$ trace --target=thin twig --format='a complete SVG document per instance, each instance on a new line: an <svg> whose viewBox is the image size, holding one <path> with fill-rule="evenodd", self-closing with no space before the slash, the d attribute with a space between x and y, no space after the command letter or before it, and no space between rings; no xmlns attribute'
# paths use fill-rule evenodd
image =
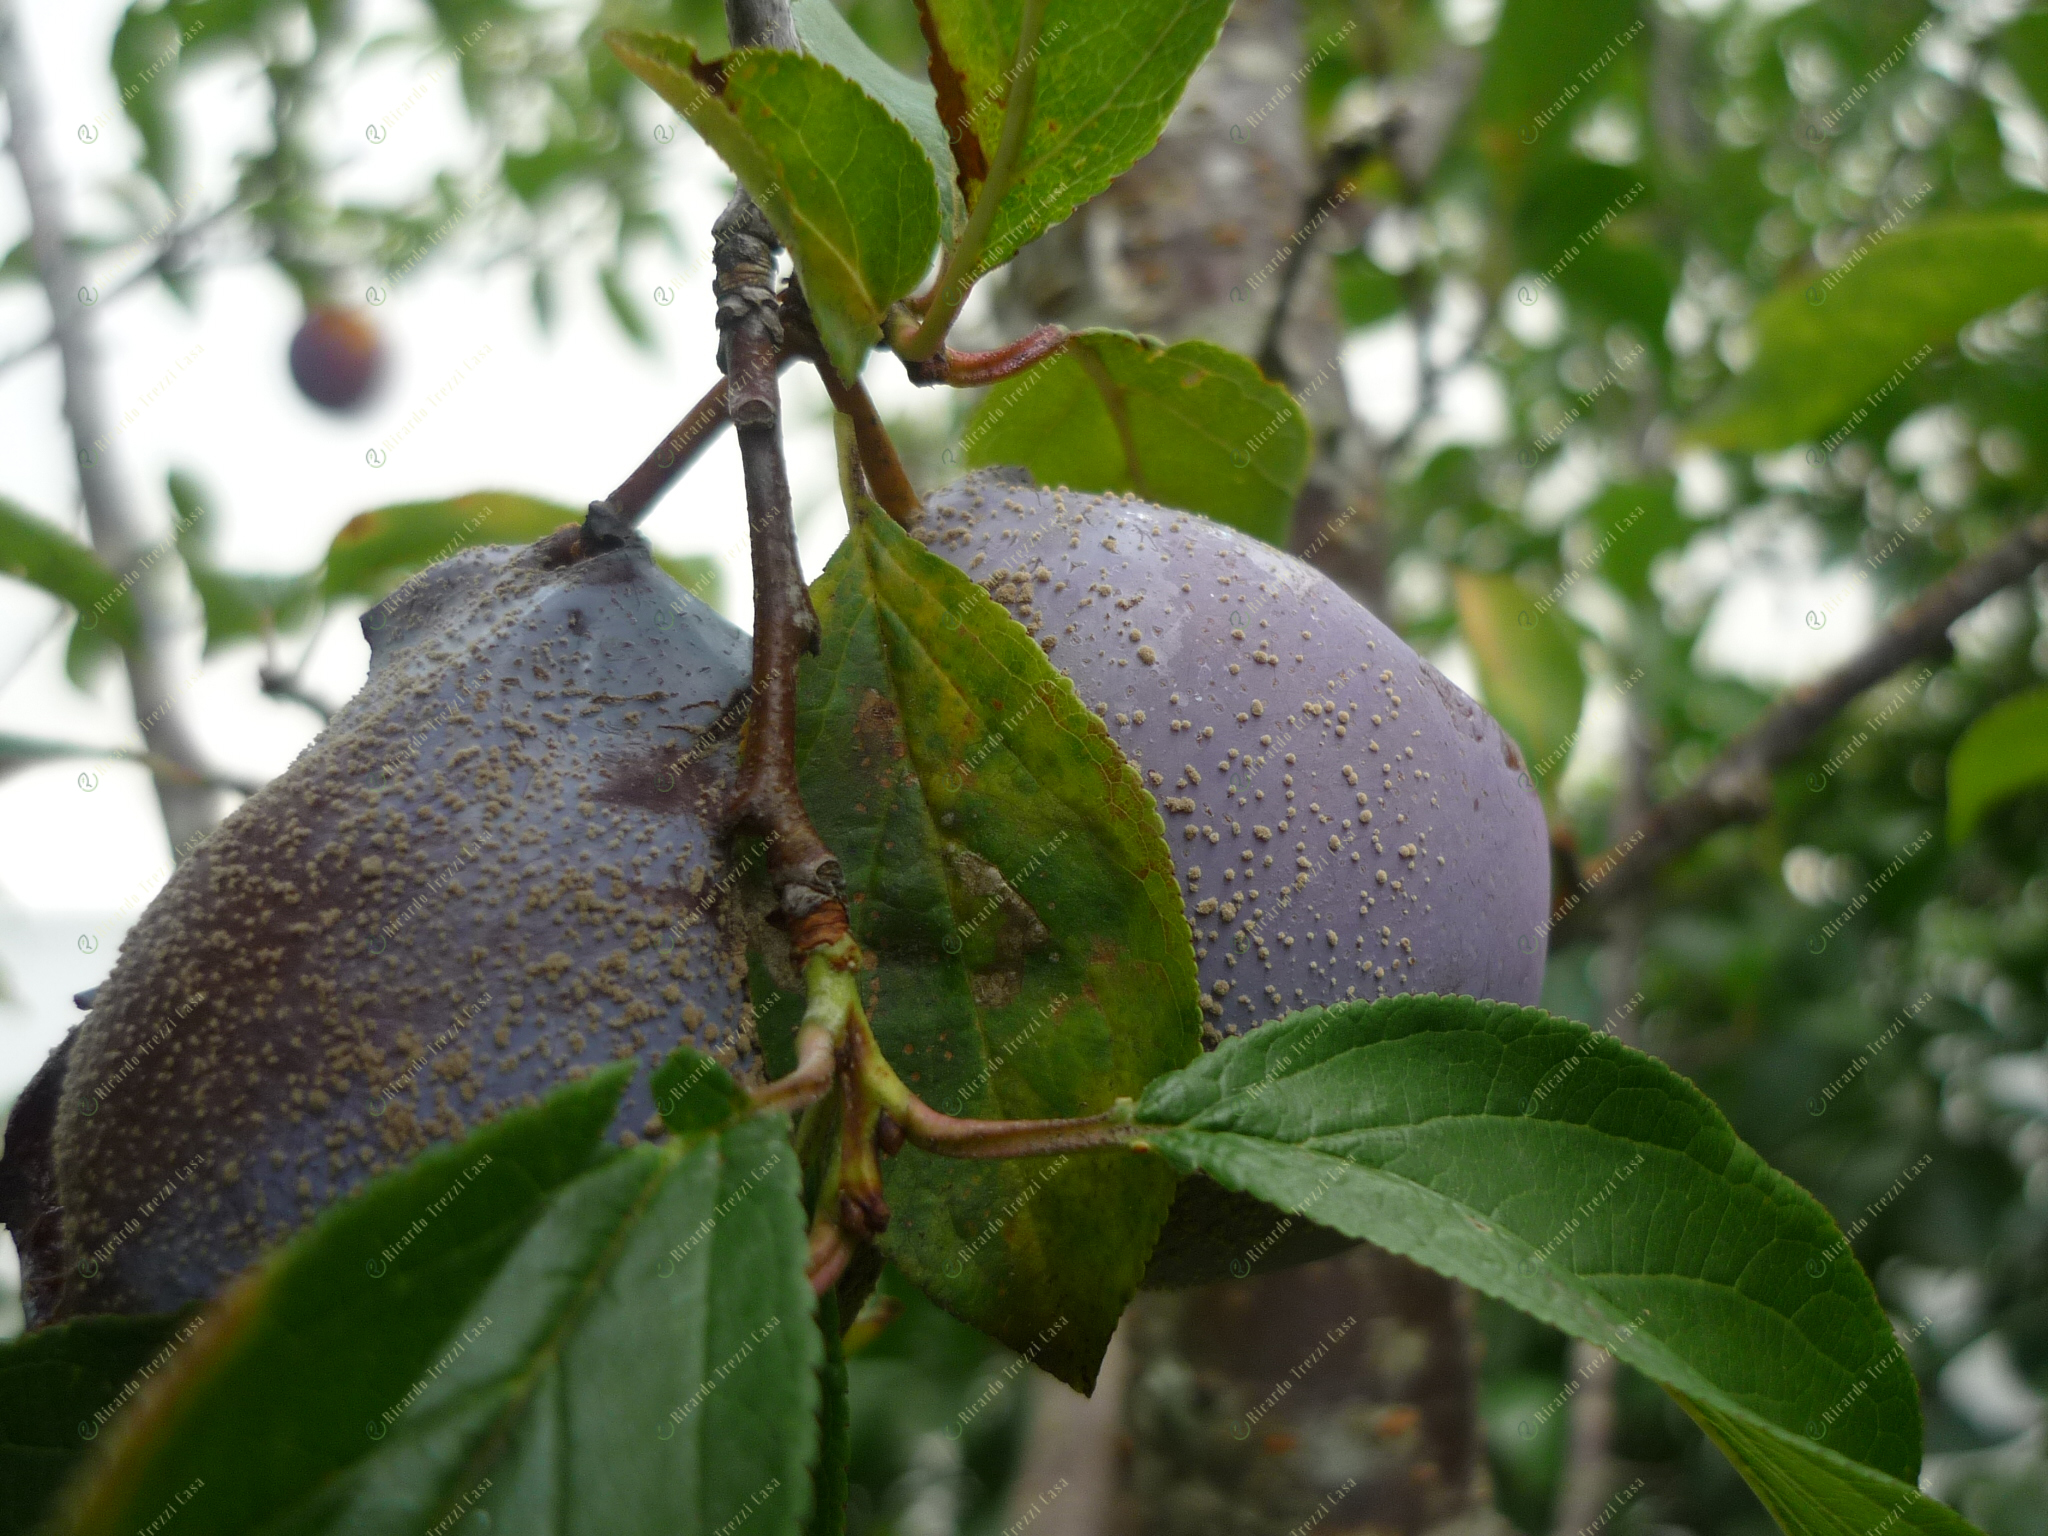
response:
<svg viewBox="0 0 2048 1536"><path fill-rule="evenodd" d="M722 378L708 390L664 439L606 499L614 511L630 525L637 525L671 484L706 444L728 423L726 383Z"/></svg>
<svg viewBox="0 0 2048 1536"><path fill-rule="evenodd" d="M1822 679L1789 692L1751 730L1727 746L1690 789L1656 807L1634 824L1605 852L1588 862L1572 917L1575 928L1591 912L1644 885L1658 869L1725 826L1763 818L1772 807L1771 774L1798 756L1851 700L1913 659L1948 651L1947 630L1962 615L2048 561L2048 512L2035 516L1996 547L1950 572L1887 621L1863 650Z"/></svg>

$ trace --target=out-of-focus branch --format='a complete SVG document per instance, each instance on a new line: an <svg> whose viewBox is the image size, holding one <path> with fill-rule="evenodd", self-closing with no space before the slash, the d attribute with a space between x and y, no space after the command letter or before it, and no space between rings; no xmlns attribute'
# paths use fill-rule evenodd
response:
<svg viewBox="0 0 2048 1536"><path fill-rule="evenodd" d="M115 470L108 443L114 434L105 410L90 311L79 302L83 272L69 241L55 165L46 139L39 78L27 51L14 0L0 0L0 87L7 97L11 126L8 145L21 176L29 218L31 248L50 309L64 377L63 412L79 467L80 487L93 547L103 562L117 573L133 569L148 547ZM218 823L218 798L167 675L165 658L174 627L160 579L144 572L131 590L140 636L124 653L136 717L149 752L177 770L177 777L158 772L154 781L172 849L192 846Z"/></svg>
<svg viewBox="0 0 2048 1536"><path fill-rule="evenodd" d="M1789 692L1754 727L1723 750L1688 791L1651 809L1607 850L1586 864L1580 901L1571 914L1574 927L1624 895L1640 888L1664 865L1725 826L1763 818L1772 807L1770 775L1799 754L1853 698L1916 658L1946 652L1948 628L1971 609L2048 561L2048 512L2035 516L1993 549L1955 569L1886 621L1863 650L1820 680Z"/></svg>

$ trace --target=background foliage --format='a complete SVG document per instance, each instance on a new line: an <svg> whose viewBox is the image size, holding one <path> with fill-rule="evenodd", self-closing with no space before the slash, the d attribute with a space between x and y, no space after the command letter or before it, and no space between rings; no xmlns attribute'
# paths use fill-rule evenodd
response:
<svg viewBox="0 0 2048 1536"><path fill-rule="evenodd" d="M1393 619L1479 689L1524 741L1567 851L1602 848L1629 798L1676 794L1821 651L2038 511L2048 474L2048 119L2048 12L2004 3L1588 4L1308 0L1300 24L1310 45L1343 33L1298 87L1310 134L1325 142L1384 121L1397 94L1447 58L1465 60L1470 92L1426 185L1367 169L1363 235L1334 255L1358 398L1401 434L1379 506ZM2048 1379L2048 750L2023 701L2048 674L2048 589L2036 577L1958 625L1953 655L1874 688L1777 781L1769 819L1716 837L1670 869L1619 941L1563 929L1553 950L1546 1006L1597 1021L1618 989L1640 1042L1703 1087L1747 1141L1836 1215L1895 1318L1929 1327L1910 1349L1927 1411L1930 1485L1994 1536L2048 1529L2040 1395ZM421 9L410 26L454 57L479 140L406 202L368 207L333 194L306 103L359 50L390 46L339 5L177 0L130 11L108 62L142 138L126 239L148 238L172 291L221 250L256 251L315 299L350 277L441 259L449 219L491 232L487 258L521 263L538 313L553 314L564 273L596 284L626 335L646 333L623 270L636 243L662 238L642 90L598 39L611 26L676 31L723 49L716 5L545 8L466 0ZM890 1280L903 1314L852 1360L854 1532L994 1531L1016 1457L1022 1393L1006 1392L956 1440L944 1428L1011 1358ZM1484 1401L1501 1506L1524 1531L1548 1530L1564 1455L1561 1417L1523 1431L1567 1370L1561 1335L1488 1302ZM1624 1375L1619 1456L1646 1489L1617 1519L1622 1531L1762 1532L1768 1517L1683 1415L1643 1378ZM255 577L215 570L198 538L178 545L213 638L309 623L315 602L383 591L447 540L386 546L374 521L340 530L323 571ZM188 75L234 62L271 92L272 141L239 158L227 207L181 215L203 104ZM927 483L957 470L976 402L898 432ZM857 0L845 15L878 53L916 72L922 46L908 5ZM38 585L103 581L39 522L0 558ZM1446 404L1403 432L1398 340L1426 329ZM519 539L545 507L507 495ZM1937 836L1878 887L1870 884L1928 829ZM0 283L29 277L21 247L0 264ZM453 532L471 516L453 503L434 515ZM73 644L81 676L101 638Z"/></svg>

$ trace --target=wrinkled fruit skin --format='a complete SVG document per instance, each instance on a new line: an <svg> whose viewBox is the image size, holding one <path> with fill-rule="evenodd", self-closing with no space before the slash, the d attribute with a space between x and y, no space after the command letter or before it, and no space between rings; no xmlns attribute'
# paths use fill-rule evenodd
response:
<svg viewBox="0 0 2048 1536"><path fill-rule="evenodd" d="M357 308L322 305L312 307L290 343L288 358L293 379L305 398L329 410L349 411L367 402L382 376L385 355L380 333L368 315Z"/></svg>
<svg viewBox="0 0 2048 1536"><path fill-rule="evenodd" d="M1545 818L1517 747L1485 711L1332 582L1297 559L1204 518L1128 498L1042 489L1014 469L979 472L928 498L917 536L981 584L1032 632L1146 779L1162 811L1193 931L1211 1042L1303 1008L1407 992L1461 994L1532 1005L1539 999L1546 949L1550 874ZM1199 1180L1184 1184L1147 1283L1185 1284L1225 1274L1229 1243L1197 1242L1190 1221L1217 1232L1233 1209L1263 1238L1276 1219L1270 1209Z"/></svg>
<svg viewBox="0 0 2048 1536"><path fill-rule="evenodd" d="M130 934L85 1021L21 1101L0 1168L0 1210L21 1240L32 1327L82 1312L170 1311L203 1295L328 1204L417 1153L618 1058L642 1062L611 1131L621 1142L656 1133L650 1069L682 1042L708 1050L744 1077L758 1077L758 1054L744 1000L744 948L724 900L734 881L710 830L729 797L750 642L657 569L639 539L592 554L571 525L528 548L467 550L421 574L364 617L373 650L369 681L312 746L187 857ZM45 1203L52 1191L62 1211L59 1244Z"/></svg>

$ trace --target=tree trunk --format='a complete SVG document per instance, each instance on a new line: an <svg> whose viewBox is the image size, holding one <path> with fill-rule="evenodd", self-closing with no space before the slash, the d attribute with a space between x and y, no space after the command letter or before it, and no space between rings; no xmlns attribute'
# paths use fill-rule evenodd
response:
<svg viewBox="0 0 2048 1536"><path fill-rule="evenodd" d="M1394 1255L1363 1244L1335 1258L1246 1280L1139 1296L1125 1317L1093 1403L1045 1377L1037 1379L1033 1437L1013 1493L1012 1521L1030 1512L1032 1536L1280 1536L1310 1522L1335 1532L1372 1526L1388 1533L1505 1532L1493 1506L1477 1404L1470 1298L1461 1287ZM1373 444L1353 414L1337 361L1343 333L1329 272L1333 249L1357 235L1371 212L1356 197L1340 201L1309 242L1295 244L1329 182L1308 141L1296 72L1307 53L1295 0L1239 0L1216 51L1201 67L1156 149L1105 194L1017 258L997 312L1012 334L1046 321L1207 338L1257 358L1292 388L1317 434L1313 467L1296 509L1291 545L1371 607L1381 603L1385 557Z"/></svg>

